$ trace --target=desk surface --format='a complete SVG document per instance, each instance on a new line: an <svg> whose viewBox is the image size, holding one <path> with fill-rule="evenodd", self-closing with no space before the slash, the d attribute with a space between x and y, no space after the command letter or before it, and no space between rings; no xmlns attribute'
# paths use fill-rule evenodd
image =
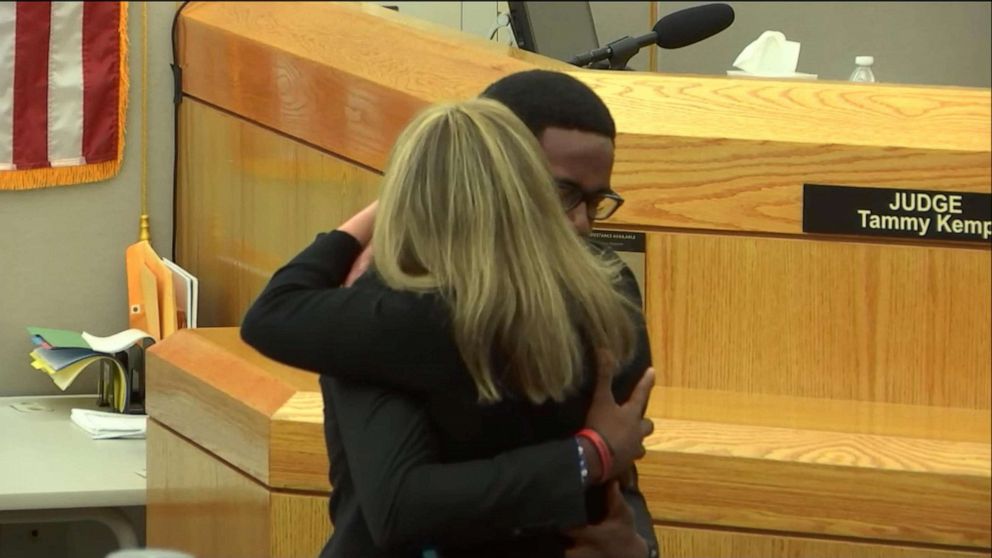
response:
<svg viewBox="0 0 992 558"><path fill-rule="evenodd" d="M98 409L95 395L80 396L0 397L0 511L16 510L145 505L146 496L146 440L91 440L89 435L70 421L71 408ZM48 410L25 412L11 406L21 402L37 402Z"/></svg>

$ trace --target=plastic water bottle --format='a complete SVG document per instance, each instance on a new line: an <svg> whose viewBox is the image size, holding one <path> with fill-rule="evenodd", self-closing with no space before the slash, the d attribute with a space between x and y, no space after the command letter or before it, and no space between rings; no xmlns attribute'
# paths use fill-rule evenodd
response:
<svg viewBox="0 0 992 558"><path fill-rule="evenodd" d="M856 68L850 76L849 81L854 82L860 82L873 83L877 81L873 72L872 67L874 60L873 56L858 56L855 58Z"/></svg>

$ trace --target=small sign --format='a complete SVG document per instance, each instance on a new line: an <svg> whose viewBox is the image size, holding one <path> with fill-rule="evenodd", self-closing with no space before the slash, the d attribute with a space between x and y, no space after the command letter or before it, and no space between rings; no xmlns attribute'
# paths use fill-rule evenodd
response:
<svg viewBox="0 0 992 558"><path fill-rule="evenodd" d="M590 235L591 239L610 247L617 252L631 252L644 253L645 249L645 233L637 232L602 230L594 230Z"/></svg>
<svg viewBox="0 0 992 558"><path fill-rule="evenodd" d="M989 242L992 237L992 194L840 186L805 184L803 195L803 231L809 233L876 236L948 241Z"/></svg>
<svg viewBox="0 0 992 558"><path fill-rule="evenodd" d="M624 231L606 230L594 230L590 235L591 239L602 245L609 246L628 267L634 275L643 298L645 290L645 233Z"/></svg>

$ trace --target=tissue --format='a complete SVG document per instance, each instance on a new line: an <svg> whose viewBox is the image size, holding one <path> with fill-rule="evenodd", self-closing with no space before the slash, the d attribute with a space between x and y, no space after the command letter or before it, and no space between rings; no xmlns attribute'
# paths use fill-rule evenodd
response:
<svg viewBox="0 0 992 558"><path fill-rule="evenodd" d="M737 57L732 65L741 71L728 71L728 75L746 75L764 77L791 77L815 78L815 75L796 72L800 50L800 42L787 40L784 34L778 31L764 31L760 37L746 46Z"/></svg>

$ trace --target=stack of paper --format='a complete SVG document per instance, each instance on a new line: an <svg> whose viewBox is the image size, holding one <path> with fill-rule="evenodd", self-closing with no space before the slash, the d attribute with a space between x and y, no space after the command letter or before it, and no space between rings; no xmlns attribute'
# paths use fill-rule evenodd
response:
<svg viewBox="0 0 992 558"><path fill-rule="evenodd" d="M126 415L114 413L108 413L76 408L71 410L71 418L72 422L87 432L92 439L129 438L128 439L145 438L147 419L146 415Z"/></svg>
<svg viewBox="0 0 992 558"><path fill-rule="evenodd" d="M178 314L177 319L178 328L197 328L198 279L181 267L168 259L163 258L163 263L172 273L172 283L174 288L176 309Z"/></svg>
<svg viewBox="0 0 992 558"><path fill-rule="evenodd" d="M113 335L105 337L101 337L90 334L86 332L81 332L81 337L88 347L95 351L110 354L120 352L146 339L150 339L150 334L138 329L128 329Z"/></svg>
<svg viewBox="0 0 992 558"><path fill-rule="evenodd" d="M30 354L34 368L47 374L60 389L66 390L83 371L97 365L106 372L109 379L103 386L104 392L100 397L110 403L115 410L123 412L127 409L132 389L132 382L128 367L127 351L135 345L142 344L151 339L148 333L138 330L128 330L109 337L99 337L83 332L47 328L27 327L35 348Z"/></svg>

